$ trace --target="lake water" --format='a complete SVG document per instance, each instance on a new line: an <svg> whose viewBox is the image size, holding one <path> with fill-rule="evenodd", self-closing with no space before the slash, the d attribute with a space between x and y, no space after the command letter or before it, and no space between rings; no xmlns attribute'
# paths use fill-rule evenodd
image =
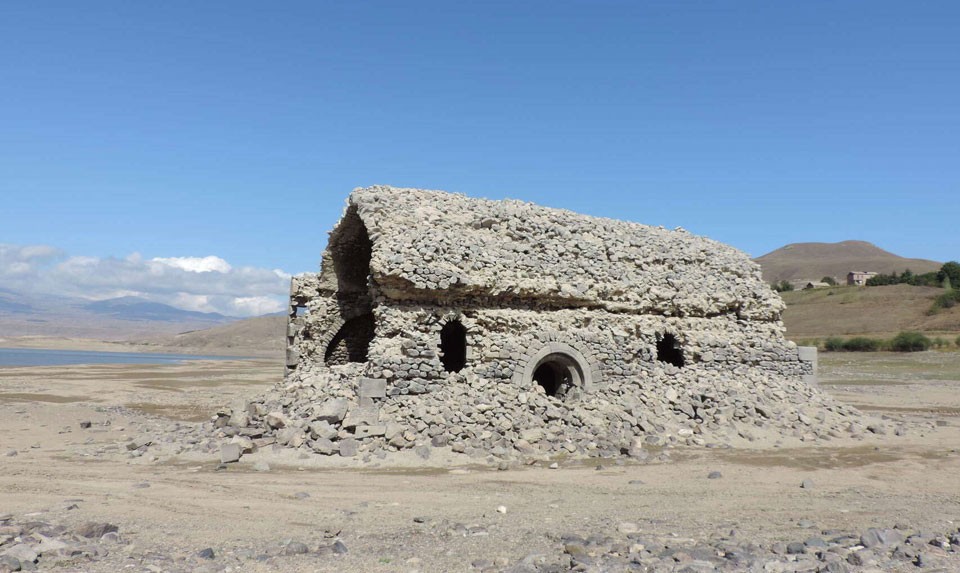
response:
<svg viewBox="0 0 960 573"><path fill-rule="evenodd" d="M242 357L139 353L38 349L0 348L0 367L31 366L51 366L81 364L158 364L177 363L190 360L221 360L242 359Z"/></svg>

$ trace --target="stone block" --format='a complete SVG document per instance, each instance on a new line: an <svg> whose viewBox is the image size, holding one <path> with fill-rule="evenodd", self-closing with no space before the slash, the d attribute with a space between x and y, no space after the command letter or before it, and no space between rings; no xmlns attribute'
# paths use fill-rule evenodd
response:
<svg viewBox="0 0 960 573"><path fill-rule="evenodd" d="M329 439L323 438L319 438L309 443L312 450L323 455L331 455L338 450L337 446Z"/></svg>
<svg viewBox="0 0 960 573"><path fill-rule="evenodd" d="M234 443L221 444L220 457L221 463L232 463L240 460L242 453L242 449L240 444Z"/></svg>
<svg viewBox="0 0 960 573"><path fill-rule="evenodd" d="M817 363L818 357L818 351L817 347L813 346L798 346L797 349L800 361Z"/></svg>
<svg viewBox="0 0 960 573"><path fill-rule="evenodd" d="M314 412L314 418L319 421L325 421L329 423L334 424L341 422L347 414L349 403L346 399L340 398L324 401Z"/></svg>
<svg viewBox="0 0 960 573"><path fill-rule="evenodd" d="M352 438L347 438L339 442L339 453L341 457L355 457L358 451L359 445L357 440Z"/></svg>
<svg viewBox="0 0 960 573"><path fill-rule="evenodd" d="M286 365L291 367L295 366L299 363L300 355L299 351L292 348L288 348L286 352Z"/></svg>
<svg viewBox="0 0 960 573"><path fill-rule="evenodd" d="M285 415L281 412L276 411L268 414L265 418L265 422L270 428L277 429L283 428L287 425L288 421Z"/></svg>
<svg viewBox="0 0 960 573"><path fill-rule="evenodd" d="M332 439L337 436L338 431L329 423L325 421L319 421L310 425L311 434L317 439Z"/></svg>
<svg viewBox="0 0 960 573"><path fill-rule="evenodd" d="M364 425L370 426L377 425L379 421L379 410L374 406L365 406L361 405L350 410L344 419L342 425L344 428L349 429Z"/></svg>
<svg viewBox="0 0 960 573"><path fill-rule="evenodd" d="M358 387L358 394L360 398L384 398L386 395L386 380L375 378L361 378Z"/></svg>
<svg viewBox="0 0 960 573"><path fill-rule="evenodd" d="M386 425L369 425L357 426L355 430L355 437L358 439L377 436L384 436L386 432Z"/></svg>

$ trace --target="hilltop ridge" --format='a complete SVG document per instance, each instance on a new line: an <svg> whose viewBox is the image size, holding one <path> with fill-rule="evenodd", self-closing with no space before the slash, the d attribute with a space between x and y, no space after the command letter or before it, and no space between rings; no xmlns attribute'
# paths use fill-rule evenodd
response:
<svg viewBox="0 0 960 573"><path fill-rule="evenodd" d="M869 271L888 274L895 272L899 273L907 269L917 274L940 270L942 263L925 259L905 258L885 250L867 241L855 240L849 240L834 243L810 242L788 244L753 260L761 265L764 280L769 283L783 281L815 281L825 276L830 276L842 283L850 271Z"/></svg>

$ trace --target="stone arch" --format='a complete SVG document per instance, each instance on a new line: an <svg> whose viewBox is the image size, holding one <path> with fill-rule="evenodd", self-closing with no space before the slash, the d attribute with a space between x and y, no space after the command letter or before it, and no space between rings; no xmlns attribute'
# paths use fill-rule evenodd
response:
<svg viewBox="0 0 960 573"><path fill-rule="evenodd" d="M365 225L359 215L355 206L351 206L330 236L328 247L329 261L334 275L336 282L336 290L339 296L360 295L367 295L373 244Z"/></svg>
<svg viewBox="0 0 960 573"><path fill-rule="evenodd" d="M348 363L362 363L367 361L369 346L375 335L375 320L372 313L366 313L344 321L325 348L324 361L328 366L341 365Z"/></svg>
<svg viewBox="0 0 960 573"><path fill-rule="evenodd" d="M515 371L514 382L521 386L528 387L538 383L535 377L540 377L542 382L549 384L551 378L561 384L565 383L571 388L579 388L583 393L592 392L594 384L599 380L599 368L588 360L582 353L570 345L559 342L551 342L527 358L525 363Z"/></svg>
<svg viewBox="0 0 960 573"><path fill-rule="evenodd" d="M466 366L467 356L467 330L460 320L454 319L447 321L440 330L440 337L439 346L441 354L440 359L446 372L459 372Z"/></svg>

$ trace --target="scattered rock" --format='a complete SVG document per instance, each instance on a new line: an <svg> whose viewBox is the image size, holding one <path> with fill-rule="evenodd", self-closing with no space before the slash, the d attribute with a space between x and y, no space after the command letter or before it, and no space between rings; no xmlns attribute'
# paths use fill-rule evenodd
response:
<svg viewBox="0 0 960 573"><path fill-rule="evenodd" d="M305 554L309 552L309 549L307 545L301 542L291 541L284 546L282 550L282 555L294 555Z"/></svg>
<svg viewBox="0 0 960 573"><path fill-rule="evenodd" d="M719 471L711 471L707 476L708 479L718 479L722 478L722 473Z"/></svg>
<svg viewBox="0 0 960 573"><path fill-rule="evenodd" d="M235 443L226 443L221 445L220 454L220 460L222 464L233 463L239 461L242 454L242 450L240 445Z"/></svg>
<svg viewBox="0 0 960 573"><path fill-rule="evenodd" d="M352 457L356 456L359 448L359 444L356 439L349 438L339 441L339 453L341 457Z"/></svg>
<svg viewBox="0 0 960 573"><path fill-rule="evenodd" d="M87 522L74 529L74 532L82 537L94 539L98 539L107 533L112 532L116 532L120 529L116 525L104 522Z"/></svg>
<svg viewBox="0 0 960 573"><path fill-rule="evenodd" d="M14 558L18 561L21 568L28 563L32 564L36 562L39 556L39 554L29 545L25 543L19 543L3 550L3 555Z"/></svg>
<svg viewBox="0 0 960 573"><path fill-rule="evenodd" d="M9 555L0 555L0 573L16 572L21 570L21 564L18 558Z"/></svg>
<svg viewBox="0 0 960 573"><path fill-rule="evenodd" d="M787 545L786 549L787 555L793 555L802 554L806 553L806 545L802 542L792 542Z"/></svg>
<svg viewBox="0 0 960 573"><path fill-rule="evenodd" d="M213 549L208 547L199 551L196 556L203 559L211 559L211 560L215 558L215 553Z"/></svg>

